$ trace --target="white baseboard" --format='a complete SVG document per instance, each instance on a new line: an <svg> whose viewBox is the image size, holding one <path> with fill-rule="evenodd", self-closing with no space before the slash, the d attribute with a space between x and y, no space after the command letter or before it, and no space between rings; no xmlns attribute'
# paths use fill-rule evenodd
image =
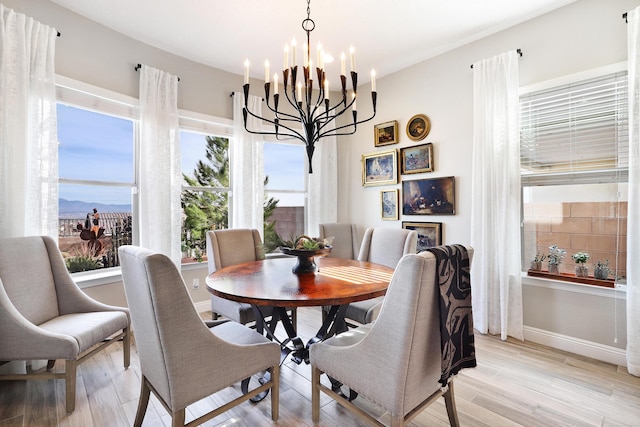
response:
<svg viewBox="0 0 640 427"><path fill-rule="evenodd" d="M198 313L206 312L207 311L211 311L211 304L210 300L206 299L208 300L200 301L194 304Z"/></svg>
<svg viewBox="0 0 640 427"><path fill-rule="evenodd" d="M554 348L584 356L621 366L626 366L626 351L618 348L555 333L531 327L526 326L523 328L525 340L548 346Z"/></svg>

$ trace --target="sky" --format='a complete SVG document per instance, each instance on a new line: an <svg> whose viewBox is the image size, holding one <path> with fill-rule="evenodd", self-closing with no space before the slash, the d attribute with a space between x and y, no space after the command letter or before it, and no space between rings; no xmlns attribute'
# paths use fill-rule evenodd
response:
<svg viewBox="0 0 640 427"><path fill-rule="evenodd" d="M84 180L111 181L125 184L133 182L134 169L133 160L133 121L58 104L59 176L62 178ZM303 145L264 143L264 161L265 173L269 178L268 190L304 190L305 168L305 153ZM130 204L131 188L61 184L59 197L69 200L77 200L92 203L117 204ZM206 160L206 135L194 132L180 131L182 171L191 177L199 159ZM302 206L303 196L280 193L272 194L280 201L279 206Z"/></svg>

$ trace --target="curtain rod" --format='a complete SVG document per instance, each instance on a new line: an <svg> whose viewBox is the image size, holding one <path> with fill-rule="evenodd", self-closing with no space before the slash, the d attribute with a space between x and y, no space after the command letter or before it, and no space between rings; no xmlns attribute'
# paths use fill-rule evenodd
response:
<svg viewBox="0 0 640 427"><path fill-rule="evenodd" d="M517 49L516 50L517 54L521 57L523 56L522 50L519 48ZM473 64L471 64L470 68L473 69Z"/></svg>
<svg viewBox="0 0 640 427"><path fill-rule="evenodd" d="M141 67L142 65L139 63L134 67L135 71L138 71ZM180 82L180 77L177 77L178 82Z"/></svg>

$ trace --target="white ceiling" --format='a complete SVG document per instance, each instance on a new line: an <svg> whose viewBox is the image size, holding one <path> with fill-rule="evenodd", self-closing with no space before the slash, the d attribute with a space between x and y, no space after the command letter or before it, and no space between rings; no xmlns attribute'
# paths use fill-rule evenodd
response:
<svg viewBox="0 0 640 427"><path fill-rule="evenodd" d="M313 0L311 4L311 16L316 26L311 35L312 58L315 64L315 46L320 41L325 50L336 58L335 64L327 66L329 75L339 72L339 55L354 45L360 82L366 82L370 69L375 69L378 76L386 75L568 4L576 0ZM245 58L251 62L251 76L264 78L264 60L270 59L272 74L283 67L283 47L295 37L299 46L307 38L300 25L307 16L307 3L302 0L89 0L49 0L61 6L139 41L203 64L238 74L242 74ZM472 62L480 58L468 58Z"/></svg>

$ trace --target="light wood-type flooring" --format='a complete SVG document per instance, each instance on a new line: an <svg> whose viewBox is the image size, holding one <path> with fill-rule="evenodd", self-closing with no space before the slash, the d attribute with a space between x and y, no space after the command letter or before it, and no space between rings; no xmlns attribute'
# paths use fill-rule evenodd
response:
<svg viewBox="0 0 640 427"><path fill-rule="evenodd" d="M624 368L538 345L511 340L503 342L496 338L476 334L477 368L462 371L455 380L455 394L460 422L465 426L640 426L640 378L629 375ZM0 382L0 426L75 426L80 427L131 426L136 412L140 382L140 369L136 349L132 349L132 364L127 371L122 366L122 348L119 342L78 367L76 411L68 417L64 409L64 382L60 380L22 381ZM312 426L311 407L310 366L296 364L287 360L281 371L280 416L277 426ZM245 403L208 422L206 426L242 426L251 427L272 425L268 398L259 403ZM320 426L361 426L365 425L323 394ZM187 421L238 395L240 385L235 385L189 407ZM411 426L448 426L444 402L441 398L412 421ZM322 315L316 307L299 309L298 319L300 335L305 338L314 335ZM152 397L144 422L144 426L170 426L170 418L159 402ZM361 397L354 402L374 412L386 424L390 419L383 411ZM62 369L63 363L58 362L55 369ZM203 313L203 318L210 318L210 313Z"/></svg>

